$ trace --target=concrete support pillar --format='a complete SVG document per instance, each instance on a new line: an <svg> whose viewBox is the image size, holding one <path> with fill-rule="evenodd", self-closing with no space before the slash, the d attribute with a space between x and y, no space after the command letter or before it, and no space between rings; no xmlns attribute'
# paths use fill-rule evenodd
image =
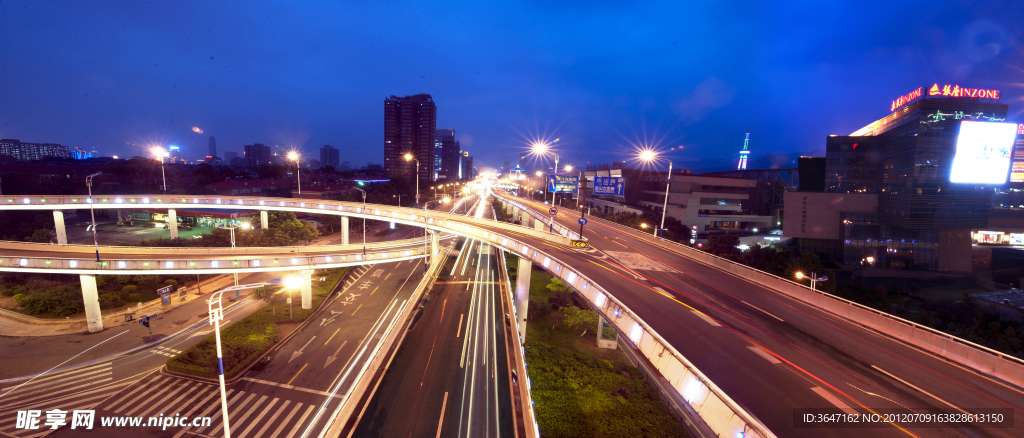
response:
<svg viewBox="0 0 1024 438"><path fill-rule="evenodd" d="M80 275L81 284L88 329L90 333L95 333L103 330L103 324L98 297L98 289L95 275Z"/></svg>
<svg viewBox="0 0 1024 438"><path fill-rule="evenodd" d="M599 315L599 318L597 332L597 339L596 343L599 348L612 349L617 349L617 331L614 337L610 339L605 339L603 336L603 332L607 322L603 317Z"/></svg>
<svg viewBox="0 0 1024 438"><path fill-rule="evenodd" d="M512 214L512 212L513 206L509 203L506 202L505 205L505 213L508 214Z"/></svg>
<svg viewBox="0 0 1024 438"><path fill-rule="evenodd" d="M302 283L301 287L301 291L302 309L311 309L312 307L311 280L311 276L314 271L308 270L306 271L301 271Z"/></svg>
<svg viewBox="0 0 1024 438"><path fill-rule="evenodd" d="M58 244L64 245L68 244L65 225L64 220L64 216L62 210L53 210L53 214L55 226L57 240Z"/></svg>
<svg viewBox="0 0 1024 438"><path fill-rule="evenodd" d="M173 239L178 238L178 231L176 213L175 209L168 209L168 219L170 234L170 238Z"/></svg>
<svg viewBox="0 0 1024 438"><path fill-rule="evenodd" d="M268 221L269 223L268 215L268 211L264 210L260 212L261 224L261 229L267 229L269 228Z"/></svg>
<svg viewBox="0 0 1024 438"><path fill-rule="evenodd" d="M547 227L547 224L546 224L542 221L535 219L534 220L534 226L536 230L545 231L546 231Z"/></svg>
<svg viewBox="0 0 1024 438"><path fill-rule="evenodd" d="M117 224L119 225L123 225L124 221L123 220L122 214L122 210L118 209L116 210Z"/></svg>
<svg viewBox="0 0 1024 438"><path fill-rule="evenodd" d="M526 336L526 331L530 286L532 267L532 261L524 257L519 257L515 290L515 301L517 320L521 342L525 344Z"/></svg>
<svg viewBox="0 0 1024 438"><path fill-rule="evenodd" d="M430 231L431 236L430 237L430 260L433 262L437 257L439 253L439 237L440 233L436 231Z"/></svg>
<svg viewBox="0 0 1024 438"><path fill-rule="evenodd" d="M341 245L348 245L350 236L349 233L349 217L345 216L341 216Z"/></svg>

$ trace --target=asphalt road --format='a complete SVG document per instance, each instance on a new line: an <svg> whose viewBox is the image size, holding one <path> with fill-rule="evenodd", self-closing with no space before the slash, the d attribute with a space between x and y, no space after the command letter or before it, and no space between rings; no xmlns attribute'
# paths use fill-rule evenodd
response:
<svg viewBox="0 0 1024 438"><path fill-rule="evenodd" d="M478 240L463 241L459 255L445 267L444 275L434 287L435 293L419 320L410 331L384 375L374 396L359 419L352 437L493 437L514 435L514 420L512 412L504 314L511 313L504 307L498 282L498 262L493 247L480 245ZM486 217L490 217L490 204L480 203Z"/></svg>
<svg viewBox="0 0 1024 438"><path fill-rule="evenodd" d="M644 242L652 239L651 235L591 219L584 232L593 248L586 250L550 247L544 249L599 283L642 318L731 397L780 437L865 436L979 436L1024 437L1024 392L981 375L745 280ZM906 428L898 422L881 423L870 429L837 427L801 428L794 423L794 408L846 408L850 407L875 409L938 408L970 412L980 408L1004 408L1019 420L1010 428L970 429L962 427ZM557 220L566 226L576 224L578 216L560 211ZM516 200L546 214L549 206L520 198Z"/></svg>

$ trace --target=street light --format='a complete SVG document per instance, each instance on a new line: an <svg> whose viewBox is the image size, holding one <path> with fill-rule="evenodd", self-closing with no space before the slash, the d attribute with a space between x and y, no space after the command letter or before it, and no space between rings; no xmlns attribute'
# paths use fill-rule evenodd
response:
<svg viewBox="0 0 1024 438"><path fill-rule="evenodd" d="M641 223L641 228L645 230L649 227L648 226L646 223ZM652 229L652 235L654 235L654 229Z"/></svg>
<svg viewBox="0 0 1024 438"><path fill-rule="evenodd" d="M827 281L828 277L824 276L818 277L813 271L810 276L806 276L806 275L799 271L795 273L795 277L799 280L803 279L805 276L811 280L812 290L815 290L816 284L818 282L822 282Z"/></svg>
<svg viewBox="0 0 1024 438"><path fill-rule="evenodd" d="M301 189L300 168L299 155L296 151L292 151L287 154L288 159L296 162L297 174L298 197L301 197Z"/></svg>
<svg viewBox="0 0 1024 438"><path fill-rule="evenodd" d="M163 184L162 189L165 195L167 190L165 173L164 166L164 158L169 157L169 152L159 147L154 147L149 150L160 161Z"/></svg>
<svg viewBox="0 0 1024 438"><path fill-rule="evenodd" d="M663 211L660 228L663 232L664 228L665 218L667 211L667 203L669 195L669 190L671 182L672 170L673 164L671 160L665 160L669 162L668 172L666 180L666 184L665 197L663 205ZM639 159L646 163L651 163L657 160L657 153L652 150L645 150L640 153Z"/></svg>
<svg viewBox="0 0 1024 438"><path fill-rule="evenodd" d="M393 195L393 198L397 196L398 200L398 206L401 206L401 194L397 194L399 195Z"/></svg>
<svg viewBox="0 0 1024 438"><path fill-rule="evenodd" d="M366 193L363 189L355 188L362 193L363 205L362 209L363 221L363 254L365 257L366 251Z"/></svg>
<svg viewBox="0 0 1024 438"><path fill-rule="evenodd" d="M225 438L230 438L230 429L228 417L228 408L225 385L220 332L220 322L223 318L223 309L221 299L224 291L220 290L211 295L208 301L209 323L214 325L214 329L215 335L221 398L223 421L225 434Z"/></svg>
<svg viewBox="0 0 1024 438"><path fill-rule="evenodd" d="M100 258L98 250L97 225L95 220L94 209L94 201L91 194L92 181L94 177L102 174L102 172L97 172L87 176L86 181L89 197L90 210L92 221L92 228L94 240L95 250L97 262L99 262Z"/></svg>
<svg viewBox="0 0 1024 438"><path fill-rule="evenodd" d="M292 313L292 291L301 288L303 279L296 275L289 275L284 278L284 283L288 291L288 295L289 313L290 320L293 320Z"/></svg>
<svg viewBox="0 0 1024 438"><path fill-rule="evenodd" d="M416 195L417 193L416 200L416 207L418 207L419 197L418 182L419 184L419 169L420 161L413 157L411 153L405 153L404 157L406 161L415 161L416 165Z"/></svg>

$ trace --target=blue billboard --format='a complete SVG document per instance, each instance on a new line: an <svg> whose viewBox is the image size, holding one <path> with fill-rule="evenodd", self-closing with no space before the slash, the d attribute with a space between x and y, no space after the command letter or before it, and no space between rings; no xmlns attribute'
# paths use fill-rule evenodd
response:
<svg viewBox="0 0 1024 438"><path fill-rule="evenodd" d="M595 177L593 194L598 195L624 196L624 177Z"/></svg>
<svg viewBox="0 0 1024 438"><path fill-rule="evenodd" d="M549 175L549 185L548 190L551 192L576 193L578 185L578 176L565 176Z"/></svg>

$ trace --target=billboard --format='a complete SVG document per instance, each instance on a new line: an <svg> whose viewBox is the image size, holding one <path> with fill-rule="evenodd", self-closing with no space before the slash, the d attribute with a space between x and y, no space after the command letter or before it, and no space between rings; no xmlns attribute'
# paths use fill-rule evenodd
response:
<svg viewBox="0 0 1024 438"><path fill-rule="evenodd" d="M551 192L576 193L578 184L578 176L563 176L549 175L549 185L548 190Z"/></svg>
<svg viewBox="0 0 1024 438"><path fill-rule="evenodd" d="M1003 123L972 121L962 121L956 144L956 150L950 175L950 181L956 183L997 184L1006 184L1010 166L1010 158L1016 134L1016 125L1012 123Z"/></svg>
<svg viewBox="0 0 1024 438"><path fill-rule="evenodd" d="M599 195L624 196L624 177L594 177L594 183L593 194Z"/></svg>

